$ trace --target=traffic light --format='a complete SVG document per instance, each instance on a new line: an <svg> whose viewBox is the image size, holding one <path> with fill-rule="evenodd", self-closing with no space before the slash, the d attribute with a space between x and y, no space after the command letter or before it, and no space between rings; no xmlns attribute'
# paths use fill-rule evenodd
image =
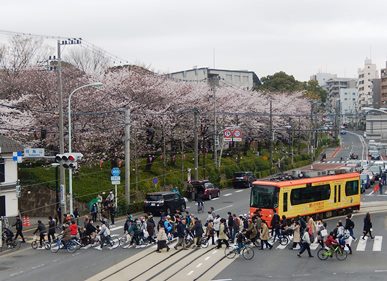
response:
<svg viewBox="0 0 387 281"><path fill-rule="evenodd" d="M83 156L83 154L81 153L66 153L62 154L57 154L55 158L56 162L63 166L64 168L71 169L76 169L77 167L77 161L81 160Z"/></svg>

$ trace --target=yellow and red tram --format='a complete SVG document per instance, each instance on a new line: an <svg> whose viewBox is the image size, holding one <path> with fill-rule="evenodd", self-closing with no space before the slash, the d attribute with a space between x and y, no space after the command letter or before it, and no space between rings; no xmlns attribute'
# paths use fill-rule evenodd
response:
<svg viewBox="0 0 387 281"><path fill-rule="evenodd" d="M317 215L321 218L329 217L349 212L360 209L360 177L358 173L343 173L345 174L331 175L282 181L259 180L254 182L251 190L250 199L250 213L252 216L257 209L261 209L262 218L270 225L274 208L281 218L283 214L288 218L294 218L298 216Z"/></svg>

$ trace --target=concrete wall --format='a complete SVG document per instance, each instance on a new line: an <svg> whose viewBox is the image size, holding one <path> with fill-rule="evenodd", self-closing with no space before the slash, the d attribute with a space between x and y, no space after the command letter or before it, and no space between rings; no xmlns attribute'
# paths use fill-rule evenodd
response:
<svg viewBox="0 0 387 281"><path fill-rule="evenodd" d="M366 119L366 125L367 139L373 139L378 141L387 142L387 114L367 114Z"/></svg>

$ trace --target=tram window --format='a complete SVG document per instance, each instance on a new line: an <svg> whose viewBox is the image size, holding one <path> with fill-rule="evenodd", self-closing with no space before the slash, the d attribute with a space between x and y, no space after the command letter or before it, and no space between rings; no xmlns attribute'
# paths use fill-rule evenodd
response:
<svg viewBox="0 0 387 281"><path fill-rule="evenodd" d="M296 205L301 204L313 202L327 200L330 198L330 186L331 185L328 184L324 185L314 186L310 186L302 188L297 188L292 190L290 195L291 203L292 205Z"/></svg>
<svg viewBox="0 0 387 281"><path fill-rule="evenodd" d="M359 194L359 185L357 180L353 181L350 181L346 182L345 190L346 196L350 196Z"/></svg>
<svg viewBox="0 0 387 281"><path fill-rule="evenodd" d="M288 194L286 191L283 195L283 212L287 212L288 210Z"/></svg>

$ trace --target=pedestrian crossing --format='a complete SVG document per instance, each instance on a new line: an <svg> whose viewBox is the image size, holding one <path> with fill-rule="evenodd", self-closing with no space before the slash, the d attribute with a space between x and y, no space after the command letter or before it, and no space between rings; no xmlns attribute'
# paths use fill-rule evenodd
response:
<svg viewBox="0 0 387 281"><path fill-rule="evenodd" d="M353 251L363 252L367 251L380 252L382 251L382 248L383 236L381 236L375 235L374 239L370 239L367 235L363 240L361 237L355 240L351 239L349 243ZM290 248L292 244L292 239L290 239L290 242L286 245L282 245L277 242L276 241L273 245L273 241L272 238L267 241L271 244L278 250L290 249ZM314 242L310 245L310 249L313 251L318 250L320 246L318 242ZM299 245L297 245L297 247L293 249L295 250L300 250ZM367 245L371 245L369 246L367 248ZM352 245L355 244L357 245Z"/></svg>
<svg viewBox="0 0 387 281"><path fill-rule="evenodd" d="M350 162L348 161L343 161L345 160L339 161L341 160L337 161L333 161L334 160L330 161L319 161L315 163L322 164L347 164Z"/></svg>

